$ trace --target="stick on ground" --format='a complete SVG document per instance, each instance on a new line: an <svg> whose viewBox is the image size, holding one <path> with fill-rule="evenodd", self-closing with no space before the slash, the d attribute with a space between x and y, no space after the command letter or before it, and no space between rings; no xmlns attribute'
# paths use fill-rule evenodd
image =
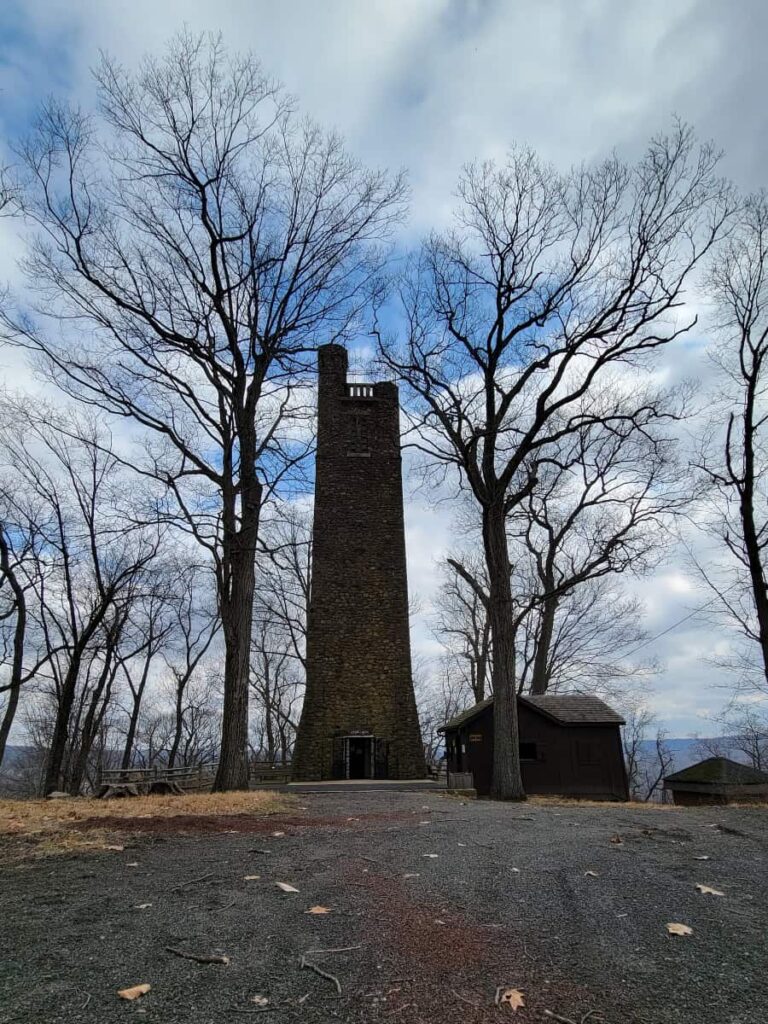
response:
<svg viewBox="0 0 768 1024"><path fill-rule="evenodd" d="M230 963L228 956L221 954L196 954L188 952L172 947L165 947L166 951L182 958L205 964L219 964L226 965Z"/></svg>
<svg viewBox="0 0 768 1024"><path fill-rule="evenodd" d="M342 995L342 987L337 977L325 971L313 963L305 959L307 958L302 954L300 962L300 969L309 969L325 979L332 982L335 986L339 995Z"/></svg>

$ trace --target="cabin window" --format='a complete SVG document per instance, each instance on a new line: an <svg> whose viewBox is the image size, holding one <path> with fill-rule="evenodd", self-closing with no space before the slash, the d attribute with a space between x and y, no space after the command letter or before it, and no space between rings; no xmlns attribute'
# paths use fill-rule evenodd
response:
<svg viewBox="0 0 768 1024"><path fill-rule="evenodd" d="M525 741L521 741L519 745L521 761L534 761L538 760L537 742Z"/></svg>

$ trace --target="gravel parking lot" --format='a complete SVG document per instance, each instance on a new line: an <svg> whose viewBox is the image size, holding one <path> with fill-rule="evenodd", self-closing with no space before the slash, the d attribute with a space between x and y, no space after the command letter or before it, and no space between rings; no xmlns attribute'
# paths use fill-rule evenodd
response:
<svg viewBox="0 0 768 1024"><path fill-rule="evenodd" d="M134 819L124 849L14 861L0 850L0 1024L141 1021L205 1024L264 1014L264 1020L379 1022L572 1022L576 1024L760 1024L768 1018L768 815L764 809L649 809L624 806L464 803L439 795L385 791L301 795L291 813L269 817ZM116 990L142 983L152 991L132 1003L118 999ZM516 1010L494 1001L508 988L521 992L525 1004ZM178 953L227 956L229 963L199 963ZM694 932L686 938L667 934L668 922L687 924ZM696 884L712 887L725 895L702 894ZM297 894L280 891L277 881L296 887ZM331 913L307 913L316 906Z"/></svg>

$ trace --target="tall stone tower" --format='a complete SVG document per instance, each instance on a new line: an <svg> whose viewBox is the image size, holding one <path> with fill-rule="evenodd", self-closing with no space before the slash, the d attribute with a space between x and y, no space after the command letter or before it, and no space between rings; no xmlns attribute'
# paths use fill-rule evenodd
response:
<svg viewBox="0 0 768 1024"><path fill-rule="evenodd" d="M424 776L425 768L411 674L397 385L391 383L347 384L347 351L339 345L326 345L319 349L318 423L311 592L308 616L306 692L293 761L293 778L301 780L344 778L416 778Z"/></svg>

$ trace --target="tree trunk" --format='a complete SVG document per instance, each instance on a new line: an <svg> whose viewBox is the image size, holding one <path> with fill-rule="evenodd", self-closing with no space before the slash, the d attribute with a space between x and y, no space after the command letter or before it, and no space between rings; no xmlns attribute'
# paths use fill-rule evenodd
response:
<svg viewBox="0 0 768 1024"><path fill-rule="evenodd" d="M758 371L755 370L749 382L745 405L743 435L744 459L743 483L740 495L740 512L752 591L758 625L759 641L762 655L764 675L768 683L768 595L762 559L761 542L755 520L755 437L756 429L754 425Z"/></svg>
<svg viewBox="0 0 768 1024"><path fill-rule="evenodd" d="M174 723L174 736L168 758L168 767L171 768L175 767L175 762L181 742L183 729L183 699L185 683L177 678L176 683L175 716Z"/></svg>
<svg viewBox="0 0 768 1024"><path fill-rule="evenodd" d="M490 643L490 623L486 615L482 630L480 641L480 650L475 669L475 679L474 694L476 702L479 703L485 699L486 693L486 682L488 674L488 667Z"/></svg>
<svg viewBox="0 0 768 1024"><path fill-rule="evenodd" d="M491 797L502 800L525 800L520 767L516 684L515 675L515 630L510 575L510 567L503 506L499 505L483 509L483 539L489 579L489 615L493 648L492 679L494 698L494 747Z"/></svg>
<svg viewBox="0 0 768 1024"><path fill-rule="evenodd" d="M63 784L62 777L67 744L69 739L69 726L84 648L78 645L73 652L62 684L46 767L43 790L45 795L60 788Z"/></svg>
<svg viewBox="0 0 768 1024"><path fill-rule="evenodd" d="M241 477L243 490L241 524L239 531L234 524L225 524L220 584L220 608L225 647L224 693L221 744L218 767L213 786L215 792L248 788L247 742L248 734L248 700L255 577L255 557L261 505L261 486L253 474L245 471L254 464L248 457L248 447L243 443Z"/></svg>
<svg viewBox="0 0 768 1024"><path fill-rule="evenodd" d="M23 661L26 627L26 601L24 591L11 567L9 549L1 529L0 530L0 564L13 592L16 611L16 620L13 643L13 656L7 704L0 727L0 766L3 761L8 739L18 706L23 672Z"/></svg>
<svg viewBox="0 0 768 1024"><path fill-rule="evenodd" d="M153 635L150 630L148 651L139 684L135 692L132 691L133 699L133 704L130 716L127 734L120 767L124 770L130 768L135 740L144 692L148 679L149 671L153 656Z"/></svg>
<svg viewBox="0 0 768 1024"><path fill-rule="evenodd" d="M72 768L69 784L69 793L74 796L79 795L87 769L87 764L107 704L111 695L111 684L117 669L111 665L114 651L114 642L110 641L105 648L103 668L91 698L80 733L80 746ZM102 694L105 694L102 705Z"/></svg>
<svg viewBox="0 0 768 1024"><path fill-rule="evenodd" d="M557 597L549 597L542 602L539 634L535 654L530 691L531 695L540 695L546 693L549 683L550 652L558 603Z"/></svg>

